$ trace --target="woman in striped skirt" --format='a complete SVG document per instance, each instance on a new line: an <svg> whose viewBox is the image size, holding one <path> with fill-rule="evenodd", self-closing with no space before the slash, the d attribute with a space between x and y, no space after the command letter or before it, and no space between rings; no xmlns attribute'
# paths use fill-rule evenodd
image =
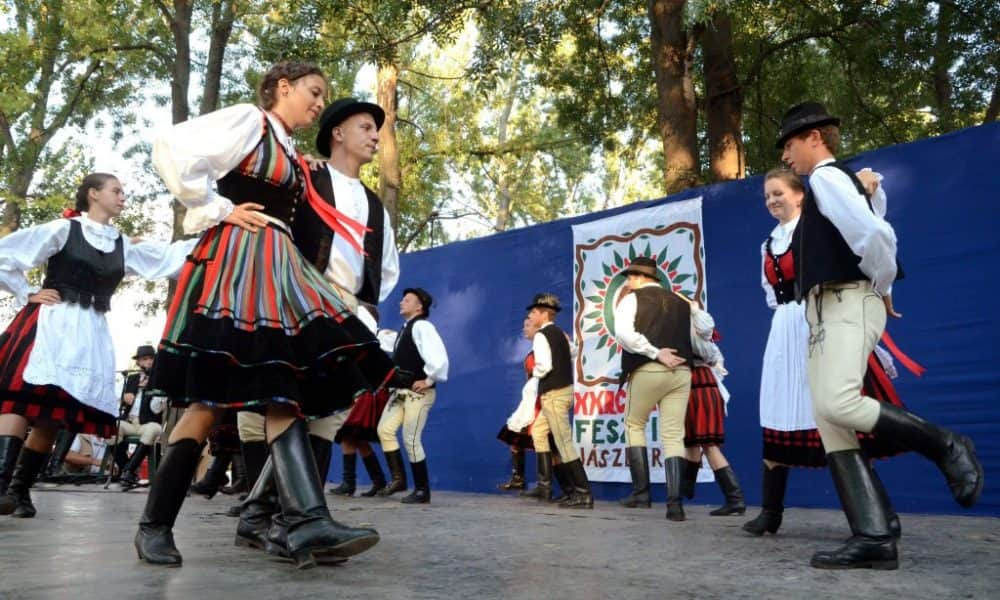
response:
<svg viewBox="0 0 1000 600"><path fill-rule="evenodd" d="M59 429L113 438L120 405L114 379L115 353L105 313L110 309L110 299L126 272L152 280L177 273L193 243L130 242L109 221L121 213L125 200L121 182L113 175L93 172L85 177L76 194L76 210L64 212L65 218L15 232L0 239L0 290L12 293L24 306L0 337L0 514L31 518L37 513L28 492L44 465ZM30 293L26 272L45 264L46 274L41 291ZM33 429L25 441L28 425Z"/></svg>
<svg viewBox="0 0 1000 600"><path fill-rule="evenodd" d="M261 106L237 105L173 126L154 142L153 162L170 192L187 207L184 230L201 235L181 275L168 315L151 387L187 410L171 433L168 449L155 477L135 540L138 556L151 563L178 567L183 560L174 543L172 529L197 463L200 448L219 414L226 408L264 412L276 487L287 529L287 550L300 568L314 566L317 553L343 558L367 550L380 539L373 529L348 527L333 520L326 505L304 418L326 416L347 406L328 392L341 383L338 370L348 364L358 367L376 390L391 377L395 369L365 325L353 315L319 272L298 253L289 233L299 203L307 201L332 229L352 241L361 225L349 220L316 195L307 176L308 167L293 145L292 131L312 125L323 108L326 85L322 71L309 63L281 62L265 73L259 88Z"/></svg>
<svg viewBox="0 0 1000 600"><path fill-rule="evenodd" d="M725 505L708 513L713 516L743 515L746 508L743 493L736 475L721 449L725 439L724 421L728 393L721 380L727 373L724 367L724 357L715 342L718 337L713 318L708 312L693 305L691 317L692 329L692 346L695 358L691 371L692 381L688 407L685 417L685 435L686 461L682 492L689 500L694 497L697 477L704 455L713 471L717 482L725 498Z"/></svg>
<svg viewBox="0 0 1000 600"><path fill-rule="evenodd" d="M744 524L743 529L751 534L776 533L781 525L789 467L826 467L826 456L813 416L812 401L806 376L807 351L809 332L803 303L795 301L795 261L791 247L793 233L799 220L805 189L799 177L786 168L771 170L765 177L765 205L778 223L762 246L762 285L767 303L774 311L764 355L760 389L760 419L763 432L763 450L762 511L756 518ZM878 348L868 359L868 370L864 378L864 395L901 406L883 362L894 373L891 358ZM900 449L869 434L858 434L863 450L868 458L883 458L899 453ZM888 509L890 527L898 534L900 530L899 520L877 475L873 470L873 480ZM879 206L879 197L872 197L873 205Z"/></svg>

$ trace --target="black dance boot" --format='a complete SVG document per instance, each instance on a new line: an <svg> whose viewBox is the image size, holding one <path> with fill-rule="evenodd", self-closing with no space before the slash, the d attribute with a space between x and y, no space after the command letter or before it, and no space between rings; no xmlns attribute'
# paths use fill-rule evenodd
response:
<svg viewBox="0 0 1000 600"><path fill-rule="evenodd" d="M413 475L414 485L414 489L412 493L401 500L401 503L408 504L421 504L430 503L431 495L429 484L429 478L426 457L425 459L411 464L411 470Z"/></svg>
<svg viewBox="0 0 1000 600"><path fill-rule="evenodd" d="M120 478L120 483L121 491L129 491L139 485L137 471L145 458L149 455L151 448L149 445L139 444L126 464L123 469Z"/></svg>
<svg viewBox="0 0 1000 600"><path fill-rule="evenodd" d="M348 557L369 549L379 541L379 535L374 529L348 527L332 519L326 504L313 452L309 442L305 422L297 420L271 442L271 452L283 520L287 525L287 549L298 568L309 568L316 564L315 554L326 553L341 557Z"/></svg>
<svg viewBox="0 0 1000 600"><path fill-rule="evenodd" d="M594 504L589 482L583 464L578 458L567 463L563 463L568 472L573 484L573 490L569 499L559 504L559 508L582 509L592 509Z"/></svg>
<svg viewBox="0 0 1000 600"><path fill-rule="evenodd" d="M977 501L982 491L984 480L983 468L976 455L975 448L971 439L937 426L906 410L887 403L879 403L880 413L872 432L880 437L914 451L935 462L945 477L957 503L966 508L972 507Z"/></svg>
<svg viewBox="0 0 1000 600"><path fill-rule="evenodd" d="M673 521L683 521L686 519L683 508L682 499L682 484L684 465L687 461L683 457L676 456L667 458L664 462L665 470L665 479L667 494L667 506L666 519Z"/></svg>
<svg viewBox="0 0 1000 600"><path fill-rule="evenodd" d="M43 481L49 478L56 477L60 474L66 456L75 438L76 435L64 429L58 433L55 445L50 456L49 460L40 477Z"/></svg>
<svg viewBox="0 0 1000 600"><path fill-rule="evenodd" d="M363 497L373 497L386 487L386 480L378 459L376 453L373 451L367 456L362 457L363 463L372 483L372 487L367 491L360 494Z"/></svg>
<svg viewBox="0 0 1000 600"><path fill-rule="evenodd" d="M526 498L533 498L546 503L552 499L552 487L551 482L553 469L551 452L536 452L537 475L536 476L536 486L529 490L522 490L519 495Z"/></svg>
<svg viewBox="0 0 1000 600"><path fill-rule="evenodd" d="M629 460L632 483L632 491L630 495L620 500L621 505L628 508L646 507L651 508L650 487L650 476L647 447L627 447L627 455Z"/></svg>
<svg viewBox="0 0 1000 600"><path fill-rule="evenodd" d="M725 504L721 507L708 513L712 516L726 516L741 515L745 514L746 506L743 493L735 473L730 464L725 467L714 471L716 480L725 497Z"/></svg>
<svg viewBox="0 0 1000 600"><path fill-rule="evenodd" d="M701 467L701 461L691 461L685 459L682 486L682 495L687 499L694 499L696 490L697 477Z"/></svg>
<svg viewBox="0 0 1000 600"><path fill-rule="evenodd" d="M35 451L27 447L22 447L17 464L7 491L7 495L14 498L16 506L11 516L15 518L33 518L37 512L31 500L29 489L34 484L42 470L48 462L49 454Z"/></svg>
<svg viewBox="0 0 1000 600"><path fill-rule="evenodd" d="M267 443L263 441L241 442L241 451L246 470L247 485L248 491L253 489L269 456ZM231 506L228 510L226 514L231 517L240 517L244 503L250 495L248 493L239 495L240 502Z"/></svg>
<svg viewBox="0 0 1000 600"><path fill-rule="evenodd" d="M24 441L20 436L0 436L0 515L9 515L15 511L17 504L15 498L7 494L8 490Z"/></svg>
<svg viewBox="0 0 1000 600"><path fill-rule="evenodd" d="M220 492L227 495L240 494L246 493L249 488L247 481L247 471L242 452L231 456L232 476L232 480L229 485L225 485L220 488Z"/></svg>
<svg viewBox="0 0 1000 600"><path fill-rule="evenodd" d="M896 544L889 529L884 506L872 478L871 471L860 450L845 450L827 454L830 470L853 535L844 546L835 550L814 553L810 566L823 569L840 569L869 568L885 570L898 569L898 558Z"/></svg>
<svg viewBox="0 0 1000 600"><path fill-rule="evenodd" d="M407 479L402 455L400 450L389 451L384 453L388 467L390 472L391 480L387 486L378 492L378 496L390 496L395 493L407 490Z"/></svg>
<svg viewBox="0 0 1000 600"><path fill-rule="evenodd" d="M506 482L498 484L498 488L505 491L517 490L521 490L525 488L525 481L524 477L525 465L525 458L523 450L518 452L511 452L512 470L511 478Z"/></svg>
<svg viewBox="0 0 1000 600"><path fill-rule="evenodd" d="M309 434L309 441L315 460L320 483L322 488L325 485L331 461L333 441L311 434Z"/></svg>
<svg viewBox="0 0 1000 600"><path fill-rule="evenodd" d="M268 458L258 476L256 481L247 498L241 506L235 541L235 545L249 548L265 549L273 515L280 511L274 480L274 472L272 459Z"/></svg>
<svg viewBox="0 0 1000 600"><path fill-rule="evenodd" d="M338 486L331 489L329 493L336 495L353 496L356 490L356 481L357 453L348 454L344 453L343 456L343 472L342 483Z"/></svg>
<svg viewBox="0 0 1000 600"><path fill-rule="evenodd" d="M568 469L561 463L553 466L553 475L559 487L559 493L557 497L553 488L552 498L550 502L557 503L568 501L572 494L573 489L573 485Z"/></svg>
<svg viewBox="0 0 1000 600"><path fill-rule="evenodd" d="M176 547L172 533L172 528L186 496L190 482L196 470L201 454L201 444L191 438L185 438L174 443L169 446L151 483L146 505L139 523L139 529L135 537L135 546L139 558L150 563L175 567L182 565L182 557Z"/></svg>
<svg viewBox="0 0 1000 600"><path fill-rule="evenodd" d="M873 484L886 511L887 521L890 532L895 540L899 540L902 534L901 527L901 523L898 515L893 506L883 483L874 468L870 465Z"/></svg>
<svg viewBox="0 0 1000 600"><path fill-rule="evenodd" d="M212 460L201 480L196 482L190 486L190 491L195 494L203 495L208 499L213 498L228 481L226 473L229 467L231 455L227 453L220 453L212 457Z"/></svg>
<svg viewBox="0 0 1000 600"><path fill-rule="evenodd" d="M778 465L770 468L764 463L762 481L762 509L760 514L754 519L743 524L743 530L754 535L761 536L765 531L776 534L782 522L783 510L783 500L785 496L789 471L788 466Z"/></svg>

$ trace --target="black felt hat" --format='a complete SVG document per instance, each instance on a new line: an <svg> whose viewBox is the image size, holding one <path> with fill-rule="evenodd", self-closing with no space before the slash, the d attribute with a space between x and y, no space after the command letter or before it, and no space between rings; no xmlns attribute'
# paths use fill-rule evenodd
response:
<svg viewBox="0 0 1000 600"><path fill-rule="evenodd" d="M632 260L627 268L620 273L624 276L633 275L642 275L655 280L658 279L658 271L656 262L652 259L647 257L641 256Z"/></svg>
<svg viewBox="0 0 1000 600"><path fill-rule="evenodd" d="M422 288L406 288L403 292L403 296L413 293L420 301L423 307L423 317L429 317L430 312L430 308L433 302L433 299L429 292Z"/></svg>
<svg viewBox="0 0 1000 600"><path fill-rule="evenodd" d="M140 345L137 350L135 356L131 357L135 360L145 357L155 357L156 352L153 346L149 345Z"/></svg>
<svg viewBox="0 0 1000 600"><path fill-rule="evenodd" d="M792 136L798 133L830 124L839 125L840 119L829 114L823 104L816 102L804 102L789 109L782 117L781 128L776 145L777 149L783 149L786 141Z"/></svg>
<svg viewBox="0 0 1000 600"><path fill-rule="evenodd" d="M531 304L527 308L529 311L535 308L543 308L552 310L556 312L562 311L558 297L550 293L539 293L534 296Z"/></svg>
<svg viewBox="0 0 1000 600"><path fill-rule="evenodd" d="M330 139L333 129L349 117L361 113L368 113L372 115L375 121L377 129L381 128L385 120L385 111L376 104L360 101L354 98L341 98L328 105L320 117L320 126L316 141L316 148L321 156L330 157Z"/></svg>

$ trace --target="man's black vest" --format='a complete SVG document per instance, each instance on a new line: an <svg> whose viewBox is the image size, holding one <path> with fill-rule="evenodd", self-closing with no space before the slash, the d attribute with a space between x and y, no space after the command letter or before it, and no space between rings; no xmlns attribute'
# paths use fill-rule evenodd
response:
<svg viewBox="0 0 1000 600"><path fill-rule="evenodd" d="M539 331L547 340L550 350L552 362L552 370L539 381L539 394L573 385L572 362L568 339L562 329L553 323L542 327Z"/></svg>
<svg viewBox="0 0 1000 600"><path fill-rule="evenodd" d="M684 366L691 367L694 355L691 340L691 307L686 301L660 286L645 286L632 291L635 295L637 305L634 328L639 333L643 334L652 345L658 348L672 348L676 355L686 360ZM633 371L654 360L644 355L623 351L621 360L622 380L626 380Z"/></svg>
<svg viewBox="0 0 1000 600"><path fill-rule="evenodd" d="M866 280L870 279L859 269L861 258L854 253L838 229L819 209L814 195L808 187L803 202L800 220L793 234L792 246L794 250L796 277L796 300L802 300L815 285L822 284ZM870 198L856 174L841 162L823 164L820 168L832 167L844 172L851 180L859 194L864 197L870 210L874 211ZM897 279L902 279L902 271L897 261Z"/></svg>
<svg viewBox="0 0 1000 600"><path fill-rule="evenodd" d="M358 300L377 305L379 301L381 281L383 249L383 237L386 224L383 205L377 195L365 186L365 191L368 202L368 217L366 225L371 231L364 236L363 246L365 250L363 282L361 290L357 295ZM324 272L328 264L333 240L335 234L307 203L301 203L292 226L293 237L296 245L305 258L313 264L320 272ZM325 164L318 169L310 172L314 188L323 200L336 207L331 177L328 168Z"/></svg>
<svg viewBox="0 0 1000 600"><path fill-rule="evenodd" d="M124 393L133 393L136 397L136 401L140 401L139 410L139 421L140 425L152 422L158 423L162 423L162 415L155 413L151 410L150 403L152 396L147 395L144 390L140 390L139 386L140 373L134 373L127 378ZM142 392L140 398L140 391Z"/></svg>
<svg viewBox="0 0 1000 600"><path fill-rule="evenodd" d="M124 266L123 241L121 234L116 240L114 250L105 254L88 243L84 237L81 224L75 220L71 220L69 237L63 249L48 260L43 288L57 289L63 302L80 304L84 308L93 307L95 311L104 312L110 310L110 298L125 275Z"/></svg>
<svg viewBox="0 0 1000 600"><path fill-rule="evenodd" d="M417 316L407 322L397 338L393 353L393 360L397 367L408 372L413 374L415 381L426 379L427 376L424 370L425 362L419 351L413 338L412 330L417 321L425 318L421 316Z"/></svg>

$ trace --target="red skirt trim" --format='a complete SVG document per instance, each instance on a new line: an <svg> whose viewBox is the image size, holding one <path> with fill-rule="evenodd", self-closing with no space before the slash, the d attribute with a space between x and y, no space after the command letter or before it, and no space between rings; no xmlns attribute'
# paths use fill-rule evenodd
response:
<svg viewBox="0 0 1000 600"><path fill-rule="evenodd" d="M692 369L692 384L685 419L685 436L684 441L685 447L691 447L705 445L723 445L725 438L724 422L725 410L725 403L720 392L714 375L709 367L699 366Z"/></svg>

